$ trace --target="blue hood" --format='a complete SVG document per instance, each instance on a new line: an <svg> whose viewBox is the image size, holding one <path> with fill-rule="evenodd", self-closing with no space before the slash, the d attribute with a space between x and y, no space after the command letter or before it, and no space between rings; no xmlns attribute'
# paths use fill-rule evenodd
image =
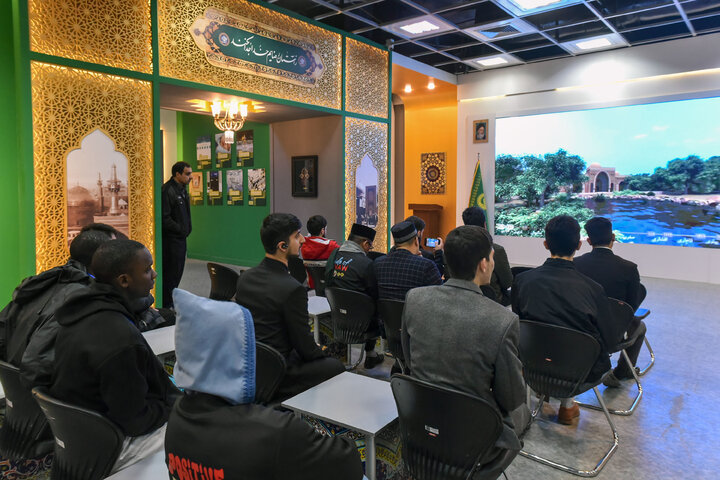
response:
<svg viewBox="0 0 720 480"><path fill-rule="evenodd" d="M210 394L221 397L233 404L253 403L255 394L256 351L253 320L249 310L233 302L217 301L195 295L180 289L175 289L172 294L176 312L176 324L175 339L177 360L174 372L177 385L185 390Z"/></svg>

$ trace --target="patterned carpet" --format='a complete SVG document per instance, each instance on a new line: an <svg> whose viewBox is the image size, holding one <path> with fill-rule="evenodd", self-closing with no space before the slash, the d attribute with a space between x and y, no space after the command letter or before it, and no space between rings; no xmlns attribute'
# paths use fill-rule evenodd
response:
<svg viewBox="0 0 720 480"><path fill-rule="evenodd" d="M0 457L0 480L48 480L49 478L53 455L52 453L41 458L28 460L13 461ZM4 420L5 406L4 403L0 408L0 428Z"/></svg>

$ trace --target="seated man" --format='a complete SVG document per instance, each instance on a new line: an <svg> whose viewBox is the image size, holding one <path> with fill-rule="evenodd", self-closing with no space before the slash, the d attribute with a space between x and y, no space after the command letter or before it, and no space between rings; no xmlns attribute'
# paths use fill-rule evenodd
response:
<svg viewBox="0 0 720 480"><path fill-rule="evenodd" d="M375 276L378 284L378 298L383 299L395 299L404 301L408 290L418 287L432 285L438 285L442 283L440 274L434 262L420 255L419 236L413 224L407 220L394 225L391 229L394 242L394 249L386 255L377 259L374 263Z"/></svg>
<svg viewBox="0 0 720 480"><path fill-rule="evenodd" d="M505 306L510 305L510 300L508 292L508 288L512 285L513 277L510 267L507 255L504 248L494 242L493 247L495 254L495 268L489 286L495 296L494 300ZM486 228L486 216L484 210L476 205L463 210L462 218L465 225L473 225Z"/></svg>
<svg viewBox="0 0 720 480"><path fill-rule="evenodd" d="M91 268L96 280L91 286L75 293L56 311L56 319L61 327L57 336L53 377L50 393L58 399L96 411L117 424L126 437L113 471L123 468L162 449L165 427L172 405L178 393L158 360L142 335L133 322L133 316L128 305L136 299L148 296L157 275L152 267L153 261L151 254L142 244L131 240L113 240L100 245L93 257Z"/></svg>
<svg viewBox="0 0 720 480"><path fill-rule="evenodd" d="M265 343L279 351L287 361L287 372L277 392L277 398L287 398L304 391L344 371L344 367L341 362L326 355L315 343L309 327L306 289L295 279L289 275L288 260L291 256L297 257L304 239L300 232L301 224L298 218L291 214L275 213L267 216L263 221L260 233L261 240L266 253L265 257L259 265L244 272L237 283L236 302L249 310L253 316L256 340Z"/></svg>
<svg viewBox="0 0 720 480"><path fill-rule="evenodd" d="M326 260L330 255L333 250L337 249L340 245L333 240L325 238L326 233L327 221L325 218L319 215L313 215L308 221L306 226L310 236L306 237L304 242L301 248L301 252L303 260ZM314 289L314 282L311 276L308 276L308 286Z"/></svg>
<svg viewBox="0 0 720 480"><path fill-rule="evenodd" d="M426 227L424 220L417 216L413 215L405 219L405 221L410 222L414 225L418 233L418 240L420 248L420 252L424 258L434 261L441 276L444 275L445 263L443 252L443 243L441 238L438 238L438 244L434 247L432 252L423 248L423 241L424 237L423 234Z"/></svg>
<svg viewBox="0 0 720 480"><path fill-rule="evenodd" d="M169 418L165 440L166 461L171 479L246 479L250 480L273 479L321 479L338 478L356 480L363 478L362 464L355 444L347 438L321 435L297 415L253 403L256 389L256 349L252 318L247 309L233 303L213 301L176 289L174 293L174 303L178 313L176 332L176 382L185 391L182 399L176 403ZM228 364L229 357L235 360ZM202 316L202 322L195 321Z"/></svg>
<svg viewBox="0 0 720 480"><path fill-rule="evenodd" d="M352 225L350 235L340 248L332 252L325 269L326 287L335 287L364 293L376 300L378 296L376 280L372 261L367 255L372 249L372 243L376 235L376 231L370 227L356 223ZM384 356L374 351L376 339L371 339L366 342L365 347L366 356L364 364L365 369L371 369L383 362ZM370 326L370 330L376 330L378 326L377 319L374 319Z"/></svg>
<svg viewBox="0 0 720 480"><path fill-rule="evenodd" d="M498 409L503 419L503 430L495 445L481 462L486 465L509 450L520 450L522 446L519 437L529 421L529 412L525 403L526 391L521 362L518 357L519 322L516 315L484 296L479 287L488 283L491 277L494 263L491 237L487 230L476 226L460 226L448 234L445 246L445 258L452 278L443 285L418 288L408 291L402 322L403 352L413 377L442 386L459 390L482 398ZM439 358L438 353L444 346L448 347ZM500 465L497 474L505 467Z"/></svg>
<svg viewBox="0 0 720 480"><path fill-rule="evenodd" d="M600 343L600 353L585 382L596 384L609 369L610 365L608 350L616 343L616 333L610 313L608 300L602 287L587 277L578 272L573 261L574 254L580 247L580 226L574 218L566 215L553 217L546 225L544 246L550 251L551 256L543 265L520 274L516 277L512 289L512 310L522 318L570 328L592 335ZM571 424L574 418L579 417L579 407L570 399L562 399L557 421L563 424Z"/></svg>
<svg viewBox="0 0 720 480"><path fill-rule="evenodd" d="M577 270L592 279L603 287L607 296L626 302L636 311L641 302L640 293L640 278L637 265L614 254L612 250L615 240L615 236L612 231L612 222L608 219L601 217L595 217L586 222L585 229L588 235L588 242L592 247L592 251L576 258L575 263ZM632 337L638 331L638 336L636 342L625 350L634 367L642 346L646 330L646 324L636 317L627 328L627 334ZM618 366L604 378L603 383L610 387L620 387L620 381L633 378L630 368L622 357L618 362Z"/></svg>
<svg viewBox="0 0 720 480"><path fill-rule="evenodd" d="M74 238L70 246L70 258L66 264L27 278L13 292L13 299L0 314L0 354L2 359L19 367L24 354L34 334L53 317L56 311L65 301L70 294L89 285L93 278L87 274L87 268L96 249L103 243L111 239L104 233L95 231L85 231Z"/></svg>

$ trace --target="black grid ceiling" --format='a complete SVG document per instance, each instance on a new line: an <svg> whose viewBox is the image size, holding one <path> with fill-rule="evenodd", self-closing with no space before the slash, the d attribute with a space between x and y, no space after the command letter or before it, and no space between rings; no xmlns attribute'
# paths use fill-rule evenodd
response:
<svg viewBox="0 0 720 480"><path fill-rule="evenodd" d="M561 43L606 34L618 34L631 46L664 41L716 32L720 32L720 0L590 0L532 15L517 16L495 0L265 0L270 3L342 30L356 34L381 44L392 42L394 51L452 74L462 74L482 70L481 66L467 61L480 57L509 53L524 63L536 62L573 56ZM522 19L535 30L516 36L483 42L461 30L512 19ZM392 23L428 15L452 26L451 30L416 38L402 37L385 29Z"/></svg>

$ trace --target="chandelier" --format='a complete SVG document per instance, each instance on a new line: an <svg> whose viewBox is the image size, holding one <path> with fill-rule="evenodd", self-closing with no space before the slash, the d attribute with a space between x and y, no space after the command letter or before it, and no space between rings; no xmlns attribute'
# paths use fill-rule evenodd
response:
<svg viewBox="0 0 720 480"><path fill-rule="evenodd" d="M211 105L211 109L215 126L220 130L225 131L225 141L229 144L234 143L234 133L242 128L248 113L248 106L245 104L239 104L234 100L229 102L216 100Z"/></svg>

